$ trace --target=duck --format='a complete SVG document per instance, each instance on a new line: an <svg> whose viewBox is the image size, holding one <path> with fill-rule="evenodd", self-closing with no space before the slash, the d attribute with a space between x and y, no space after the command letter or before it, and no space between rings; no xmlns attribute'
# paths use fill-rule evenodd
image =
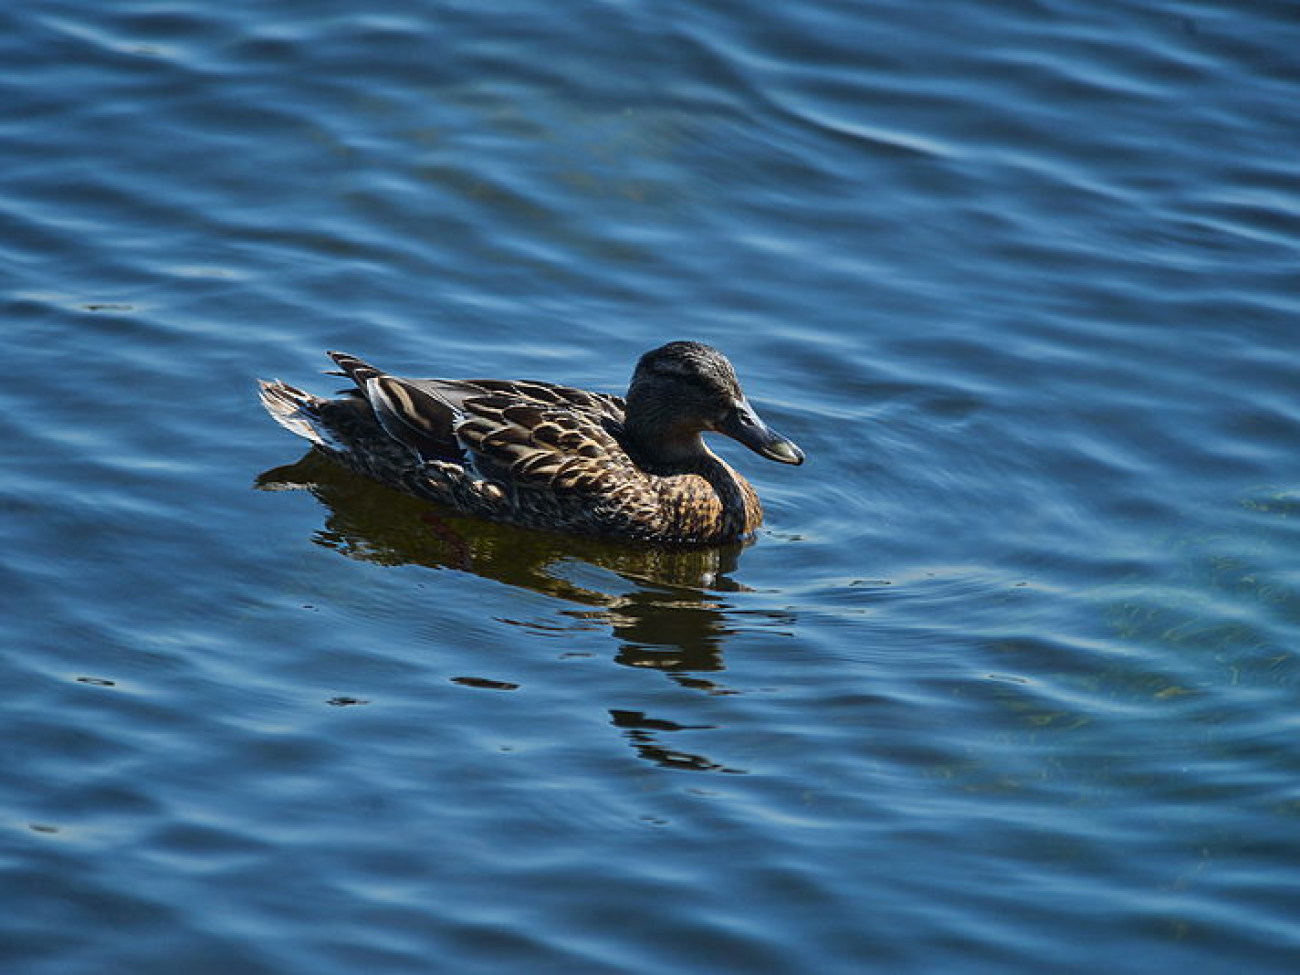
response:
<svg viewBox="0 0 1300 975"><path fill-rule="evenodd" d="M702 433L718 433L732 438L766 459L791 466L804 463L804 451L762 420L743 392L732 364L720 350L696 341L673 341L645 353L638 360L625 398L537 380L415 379L392 376L347 353L326 353L354 385L336 398L323 398L278 380L259 380L260 400L273 419L337 462L384 484L473 516L529 528L676 545L719 545L752 538L763 521L762 505L751 483L705 445Z"/></svg>

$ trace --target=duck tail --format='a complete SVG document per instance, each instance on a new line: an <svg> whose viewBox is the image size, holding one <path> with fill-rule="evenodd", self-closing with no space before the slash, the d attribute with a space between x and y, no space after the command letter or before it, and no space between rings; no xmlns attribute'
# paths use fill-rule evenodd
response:
<svg viewBox="0 0 1300 975"><path fill-rule="evenodd" d="M268 412L281 426L321 447L337 449L339 445L321 417L319 408L325 401L279 380L267 381L259 379L259 396L262 404Z"/></svg>
<svg viewBox="0 0 1300 975"><path fill-rule="evenodd" d="M346 375L359 387L364 390L367 381L383 375L381 371L356 357L337 351L330 351L326 353L339 367L342 375Z"/></svg>

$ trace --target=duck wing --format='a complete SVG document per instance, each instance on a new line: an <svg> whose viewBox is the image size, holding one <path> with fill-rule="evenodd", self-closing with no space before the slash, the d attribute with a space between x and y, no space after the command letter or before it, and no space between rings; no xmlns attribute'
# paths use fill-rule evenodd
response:
<svg viewBox="0 0 1300 975"><path fill-rule="evenodd" d="M599 491L613 470L633 466L619 441L625 404L619 397L538 381L408 379L391 376L350 355L331 351L330 356L356 384L387 434L413 451L421 460L459 463L478 476L506 485L541 488L554 492Z"/></svg>
<svg viewBox="0 0 1300 975"><path fill-rule="evenodd" d="M569 493L599 493L608 490L609 480L616 472L635 470L617 436L621 431L621 410L616 417L608 404L587 402L582 391L553 387L562 401L552 405L504 391L466 399L463 419L455 431L470 464L481 476L505 485L543 490L557 496ZM565 394L571 392L581 394L572 403Z"/></svg>
<svg viewBox="0 0 1300 975"><path fill-rule="evenodd" d="M388 435L413 451L421 461L460 461L462 454L454 433L465 392L444 387L437 381L423 381L417 384L385 373L357 358L341 352L329 352L330 357L356 385L361 396L368 402L381 426Z"/></svg>

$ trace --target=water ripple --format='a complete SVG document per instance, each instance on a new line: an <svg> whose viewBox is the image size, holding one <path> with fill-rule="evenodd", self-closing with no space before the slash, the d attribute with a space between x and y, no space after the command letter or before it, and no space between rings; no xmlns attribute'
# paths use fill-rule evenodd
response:
<svg viewBox="0 0 1300 975"><path fill-rule="evenodd" d="M9 449L0 487L6 735L0 872L19 897L0 926L0 957L25 972L415 971L435 958L458 971L786 972L1224 969L1285 972L1294 954L1297 627L1295 326L1300 174L1293 156L1298 26L1279 5L904 4L486 6L431 0L379 11L327 0L308 13L258 4L56 3L2 11L0 250L10 273L0 293L12 337L0 403ZM257 413L252 382L273 375L325 392L320 350L344 347L403 373L532 376L621 392L639 353L683 336L721 345L766 417L809 452L797 471L718 444L763 495L768 524L752 546L690 552L648 550L480 524L399 495L307 456Z"/></svg>

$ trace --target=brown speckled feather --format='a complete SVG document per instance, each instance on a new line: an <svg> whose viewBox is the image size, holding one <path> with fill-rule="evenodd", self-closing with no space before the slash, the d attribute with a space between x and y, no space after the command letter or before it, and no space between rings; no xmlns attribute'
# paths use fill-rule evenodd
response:
<svg viewBox="0 0 1300 975"><path fill-rule="evenodd" d="M537 381L402 379L388 375L349 355L330 353L338 365L357 384L357 394L338 400L324 400L282 383L262 383L263 404L280 423L354 469L389 484L482 517L532 527L686 544L719 543L755 532L762 519L761 505L750 484L698 441L698 429L726 429L700 422L694 432L696 447L668 461L644 445L631 442L626 422L627 402L622 398ZM773 458L796 464L803 457L791 443L796 461L775 453Z"/></svg>

